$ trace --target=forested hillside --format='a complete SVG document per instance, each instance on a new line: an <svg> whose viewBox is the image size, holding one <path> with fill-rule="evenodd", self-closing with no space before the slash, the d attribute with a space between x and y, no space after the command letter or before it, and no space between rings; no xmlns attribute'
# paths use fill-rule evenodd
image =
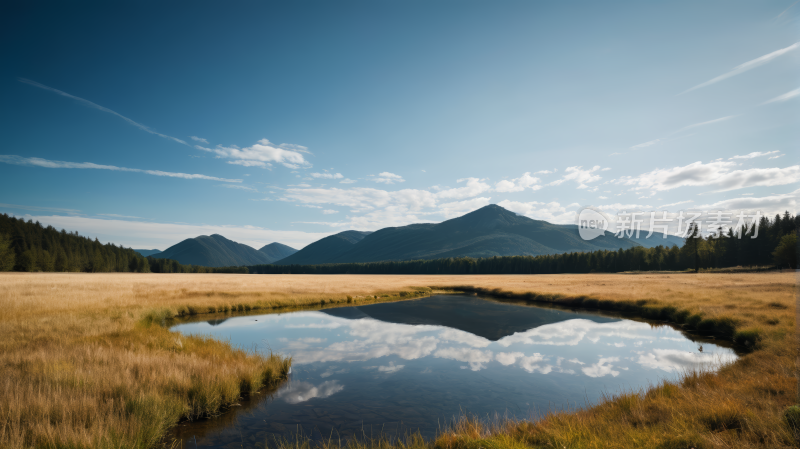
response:
<svg viewBox="0 0 800 449"><path fill-rule="evenodd" d="M659 246L648 248L640 246L624 249L536 256L509 256L485 258L446 258L430 260L422 260L311 265L262 265L249 267L250 273L365 274L539 274L640 271L678 271L697 268L723 268L739 266L775 266L783 268L796 268L798 218L786 212L783 216L778 215L771 220L765 218L760 222L757 238L753 238L753 230L747 231L729 232L716 238L689 238L683 247L673 246L669 247Z"/></svg>
<svg viewBox="0 0 800 449"><path fill-rule="evenodd" d="M496 256L537 255L624 249L635 247L637 243L627 238L619 239L608 233L590 241L580 238L577 225L557 225L519 215L495 204L491 204L461 216L438 223L420 223L396 227L387 227L371 233L347 231L322 239L307 246L293 255L274 263L282 265L303 264L354 263L471 257L484 258Z"/></svg>
<svg viewBox="0 0 800 449"><path fill-rule="evenodd" d="M162 273L223 272L247 273L247 268L216 269L182 264L172 260L145 258L133 249L120 247L113 244L103 244L96 240L81 236L76 232L59 231L51 226L45 227L39 223L0 214L0 271L90 272L149 272Z"/></svg>

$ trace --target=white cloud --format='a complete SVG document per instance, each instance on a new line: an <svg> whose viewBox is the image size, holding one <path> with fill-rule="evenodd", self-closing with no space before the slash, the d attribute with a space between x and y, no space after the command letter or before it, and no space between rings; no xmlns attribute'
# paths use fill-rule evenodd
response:
<svg viewBox="0 0 800 449"><path fill-rule="evenodd" d="M209 143L206 138L202 138L195 136L189 136L193 141L202 143L206 144L210 144Z"/></svg>
<svg viewBox="0 0 800 449"><path fill-rule="evenodd" d="M395 191L361 187L351 188L287 188L281 200L306 204L339 206L349 208L352 214L365 214L357 217L348 215L344 220L333 222L313 222L313 224L320 224L338 228L348 227L358 229L373 230L389 226L401 226L412 223L431 222L426 216L436 214L449 218L469 212L489 204L490 197L473 198L478 194L491 190L491 186L476 177L457 180L464 186L435 192L416 189L403 189ZM527 181L522 176L523 183Z"/></svg>
<svg viewBox="0 0 800 449"><path fill-rule="evenodd" d="M800 88L798 88L774 98L762 104L766 104L776 102L783 102L791 99L800 96Z"/></svg>
<svg viewBox="0 0 800 449"><path fill-rule="evenodd" d="M381 172L376 176L371 174L369 179L374 182L387 184L388 185L405 182L405 181L401 176L388 172Z"/></svg>
<svg viewBox="0 0 800 449"><path fill-rule="evenodd" d="M335 381L325 381L318 386L305 382L300 381L290 382L276 392L275 397L283 400L290 404L295 404L307 401L314 398L326 398L344 389L344 386Z"/></svg>
<svg viewBox="0 0 800 449"><path fill-rule="evenodd" d="M433 354L435 357L449 359L458 361L468 363L472 371L478 371L485 368L487 364L495 358L491 350L483 350L468 348L444 348L437 351Z"/></svg>
<svg viewBox="0 0 800 449"><path fill-rule="evenodd" d="M535 174L551 174L557 172L557 169L553 169L555 170L541 170L534 173Z"/></svg>
<svg viewBox="0 0 800 449"><path fill-rule="evenodd" d="M447 218L451 218L463 215L488 205L491 199L490 197L480 197L467 200L439 204L438 207L439 211Z"/></svg>
<svg viewBox="0 0 800 449"><path fill-rule="evenodd" d="M526 172L519 178L508 180L502 180L495 184L495 190L498 192L519 192L524 191L527 187L534 191L542 188L542 186L538 184L541 179L530 176L530 172Z"/></svg>
<svg viewBox="0 0 800 449"><path fill-rule="evenodd" d="M271 167L271 164L266 163L261 161L243 160L236 160L232 161L228 161L227 164L238 165L248 167L253 167L266 168Z"/></svg>
<svg viewBox="0 0 800 449"><path fill-rule="evenodd" d="M188 145L186 142L180 139L154 131L148 127L124 116L114 111L104 107L82 98L74 96L65 92L58 90L24 78L19 78L18 80L23 83L52 92L57 94L77 101L87 106L116 116L122 119L128 123L146 132L181 144Z"/></svg>
<svg viewBox="0 0 800 449"><path fill-rule="evenodd" d="M521 352L512 352L508 353L504 352L499 352L501 353L497 353L495 357L498 362L505 366L512 365L516 363L517 359L524 357L524 354Z"/></svg>
<svg viewBox="0 0 800 449"><path fill-rule="evenodd" d="M750 159L758 157L766 156L772 154L778 153L777 149L776 151L764 152L758 152L760 151L750 153L745 155L736 155L730 158L728 159L730 160L741 159Z"/></svg>
<svg viewBox="0 0 800 449"><path fill-rule="evenodd" d="M566 174L560 179L547 184L549 186L555 186L560 185L566 181L575 181L578 185L578 189L583 189L588 188L588 183L599 181L602 177L593 173L600 170L601 166L595 166L590 169L584 170L580 165L566 168Z"/></svg>
<svg viewBox="0 0 800 449"><path fill-rule="evenodd" d="M731 77L745 72L767 63L780 56L796 49L800 47L800 43L796 43L787 47L770 53L739 65L730 71L712 79L691 88L681 93L686 93L718 82Z"/></svg>
<svg viewBox="0 0 800 449"><path fill-rule="evenodd" d="M321 212L326 215L335 214L339 213L339 211L330 209L326 209Z"/></svg>
<svg viewBox="0 0 800 449"><path fill-rule="evenodd" d="M778 213L783 214L784 210L794 212L798 210L798 205L797 198L800 193L800 188L790 193L784 194L780 194L757 198L749 197L742 197L727 199L710 204L700 205L695 208L699 210L756 211L761 211L763 215L773 216Z"/></svg>
<svg viewBox="0 0 800 449"><path fill-rule="evenodd" d="M703 353L695 353L674 349L653 349L652 352L640 355L637 363L647 368L661 370L667 372L682 372L718 368L720 364L730 363L736 359L735 354L723 353L719 354Z"/></svg>
<svg viewBox="0 0 800 449"><path fill-rule="evenodd" d="M25 215L25 218L70 231L79 231L81 235L97 238L103 243L110 243L135 248L158 248L165 249L186 239L203 235L220 234L231 240L257 248L276 241L298 249L332 233L313 233L297 231L278 231L252 226L212 225L199 225L172 223L161 223L93 218L57 215L47 216L33 216Z"/></svg>
<svg viewBox="0 0 800 449"><path fill-rule="evenodd" d="M311 165L304 157L302 153L308 153L307 148L298 145L290 144L275 145L267 139L262 139L250 147L240 148L234 145L227 147L218 144L215 148L207 148L199 145L195 145L196 149L216 154L218 158L231 159L228 163L233 164L249 166L258 166L264 168L271 166L271 163L278 163L292 169L305 168L311 167Z"/></svg>
<svg viewBox="0 0 800 449"><path fill-rule="evenodd" d="M187 179L199 179L235 183L241 183L242 179L228 179L215 177L199 174L191 174L172 172L168 172L157 170L149 170L137 169L107 165L103 165L87 162L76 163L72 162L42 159L34 157L26 158L15 155L0 155L0 163L24 166L33 166L47 168L80 169L90 169L105 170L141 173L157 176L169 177Z"/></svg>
<svg viewBox="0 0 800 449"><path fill-rule="evenodd" d="M347 178L346 178L339 182L342 184L350 184L355 183L358 181L354 180Z"/></svg>
<svg viewBox="0 0 800 449"><path fill-rule="evenodd" d="M580 368L584 374L590 377L602 377L610 374L611 376L615 377L619 375L619 371L614 370L614 365L610 364L610 362L618 362L620 357L608 357L606 358L600 358L598 362L587 367Z"/></svg>
<svg viewBox="0 0 800 449"><path fill-rule="evenodd" d="M544 220L553 223L575 223L575 213L567 210L570 207L563 207L560 203L556 202L543 203L534 201L530 202L523 202L503 200L498 205L518 214L537 220Z"/></svg>
<svg viewBox="0 0 800 449"><path fill-rule="evenodd" d="M353 188L349 189L331 188L315 188L311 189L286 189L285 197L291 200L309 204L331 204L350 208L357 212L367 211L385 207L402 205L412 210L418 210L424 207L434 207L436 203L435 196L430 191L407 189L392 192L371 188Z"/></svg>
<svg viewBox="0 0 800 449"><path fill-rule="evenodd" d="M222 185L218 185L221 187L251 191L255 192L259 191L255 188L250 187L241 185L229 184L224 184Z"/></svg>
<svg viewBox="0 0 800 449"><path fill-rule="evenodd" d="M641 190L664 191L687 186L716 186L719 192L758 186L776 186L794 183L800 181L800 166L794 166L783 168L757 168L742 170L732 170L737 164L733 162L723 161L715 161L705 164L699 161L682 167L675 167L668 169L658 169L633 177L622 177L614 182L632 187L637 191Z"/></svg>
<svg viewBox="0 0 800 449"><path fill-rule="evenodd" d="M457 179L458 184L464 182L466 186L450 189L440 191L435 194L437 198L446 199L461 199L473 197L485 192L491 189L491 187L480 179L472 177L468 178Z"/></svg>
<svg viewBox="0 0 800 449"><path fill-rule="evenodd" d="M772 156L767 159L769 160L776 159L784 156L786 154L779 154L781 155Z"/></svg>
<svg viewBox="0 0 800 449"><path fill-rule="evenodd" d="M320 179L341 179L345 177L339 173L312 173L309 175L313 178Z"/></svg>
<svg viewBox="0 0 800 449"><path fill-rule="evenodd" d="M389 374L394 373L404 368L405 365L395 365L394 362L389 362L389 365L383 366L374 366L364 367L364 369L376 369L380 372Z"/></svg>

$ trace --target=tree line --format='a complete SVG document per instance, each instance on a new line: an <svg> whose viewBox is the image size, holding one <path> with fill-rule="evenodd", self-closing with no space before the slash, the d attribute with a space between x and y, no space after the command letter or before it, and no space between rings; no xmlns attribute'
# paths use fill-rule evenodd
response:
<svg viewBox="0 0 800 449"><path fill-rule="evenodd" d="M38 222L28 221L0 213L0 271L49 272L103 272L178 273L226 272L247 273L246 267L213 268L181 264L174 260L144 257L132 249L110 244L103 244L96 240L81 236L76 232L59 231L50 225L46 227Z"/></svg>
<svg viewBox="0 0 800 449"><path fill-rule="evenodd" d="M797 235L800 216L792 216L788 211L771 219L762 216L755 239L755 228L731 230L704 237L696 230L681 249L676 246L647 248L639 246L627 249L580 252L535 256L511 256L484 258L452 258L427 260L311 265L258 265L247 267L206 267L181 264L175 260L144 257L132 249L108 244L49 226L45 227L39 223L0 214L0 271L103 272L180 273L337 274L537 274L643 271L675 271L742 266L775 266L783 268L797 268Z"/></svg>
<svg viewBox="0 0 800 449"><path fill-rule="evenodd" d="M703 237L697 229L682 247L674 246L658 246L651 248L639 246L626 249L533 256L508 256L485 258L446 258L442 259L311 265L257 265L248 267L251 273L264 274L547 274L570 273L610 273L630 271L676 271L743 266L774 266L784 268L796 268L798 247L796 238L800 217L791 215L788 211L783 216L777 215L772 219L762 218L759 224L757 237L753 239L756 231L754 227L726 231Z"/></svg>

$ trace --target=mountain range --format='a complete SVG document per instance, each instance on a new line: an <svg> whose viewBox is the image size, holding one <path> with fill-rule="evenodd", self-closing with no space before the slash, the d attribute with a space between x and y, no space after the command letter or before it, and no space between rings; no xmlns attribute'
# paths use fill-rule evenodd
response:
<svg viewBox="0 0 800 449"><path fill-rule="evenodd" d="M590 241L581 239L576 225L558 225L521 216L496 205L489 205L465 215L439 223L412 224L406 226L385 228L372 232L350 230L326 237L310 244L299 251L277 242L264 246L259 250L227 239L220 235L203 236L187 239L161 252L154 253L151 257L173 259L181 263L214 267L268 264L285 265L310 265L332 263L351 263L458 257L480 257L527 255L531 256L572 252L625 249L640 245L645 247L683 245L683 238L656 233L648 240L643 232L639 237L619 238L608 232ZM136 250L142 252L158 250Z"/></svg>
<svg viewBox="0 0 800 449"><path fill-rule="evenodd" d="M269 264L294 253L295 249L276 242L265 246L261 250L257 250L247 245L232 241L218 234L208 236L201 236L187 239L166 249L165 251L152 255L154 258L175 260L182 264L187 264L211 267L240 266L264 264Z"/></svg>
<svg viewBox="0 0 800 449"><path fill-rule="evenodd" d="M304 248L293 255L274 263L279 265L368 262L447 258L452 257L482 257L524 255L539 255L589 251L626 249L640 244L630 239L614 237L610 232L589 241L581 239L576 225L557 225L519 215L496 205L489 205L465 215L436 224L415 224L399 227L389 227L371 233L348 231L324 238Z"/></svg>
<svg viewBox="0 0 800 449"><path fill-rule="evenodd" d="M133 249L141 255L145 257L152 256L153 256L162 252L161 251L157 249L148 250L146 249Z"/></svg>

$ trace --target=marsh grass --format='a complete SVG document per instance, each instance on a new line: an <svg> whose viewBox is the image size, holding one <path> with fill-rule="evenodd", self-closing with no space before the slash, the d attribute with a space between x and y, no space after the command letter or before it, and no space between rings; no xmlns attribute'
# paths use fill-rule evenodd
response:
<svg viewBox="0 0 800 449"><path fill-rule="evenodd" d="M143 448L161 445L166 431L180 420L214 416L257 389L282 381L291 362L275 354L256 353L208 338L181 335L164 327L174 320L201 314L263 313L312 307L332 307L406 299L444 289L478 292L533 302L625 312L680 326L692 332L739 343L750 352L718 372L690 372L680 382L662 384L646 390L618 394L595 406L568 412L553 412L536 421L507 420L491 424L467 417L429 443L419 438L301 443L325 446L360 444L352 449L381 446L460 448L532 447L587 448L623 447L664 448L767 448L794 447L794 431L783 414L796 398L794 324L795 279L793 273L635 274L504 276L325 276L299 275L1 273L0 282L0 447Z"/></svg>

